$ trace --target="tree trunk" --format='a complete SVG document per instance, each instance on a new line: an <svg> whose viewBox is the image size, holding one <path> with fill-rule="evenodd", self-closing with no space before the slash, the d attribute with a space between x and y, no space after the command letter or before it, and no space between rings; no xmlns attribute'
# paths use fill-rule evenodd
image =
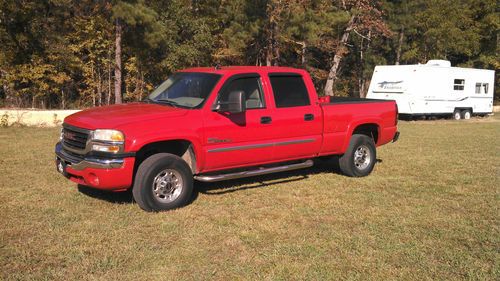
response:
<svg viewBox="0 0 500 281"><path fill-rule="evenodd" d="M366 51L370 48L371 36L371 31L369 31L366 37L361 38L360 49L360 54L359 75L358 85L359 89L359 97L361 98L365 98L367 93L366 92L366 81L364 75L364 64L365 66L364 57L364 53L366 49ZM367 42L366 47L364 47L364 39L366 38Z"/></svg>
<svg viewBox="0 0 500 281"><path fill-rule="evenodd" d="M8 84L5 80L3 85L2 83L2 85L3 91L5 95L5 104L7 107L11 107L15 106L16 102L16 97L13 93L8 86ZM2 77L2 78L7 76L7 72L2 69L0 69L0 77Z"/></svg>
<svg viewBox="0 0 500 281"><path fill-rule="evenodd" d="M97 74L98 76L98 85L97 89L98 95L98 106L102 106L102 74L100 70L99 70Z"/></svg>
<svg viewBox="0 0 500 281"><path fill-rule="evenodd" d="M272 42L270 38L269 37L267 41L266 56L266 66L272 66L272 53L273 55L272 48Z"/></svg>
<svg viewBox="0 0 500 281"><path fill-rule="evenodd" d="M404 27L400 30L399 35L399 37L397 50L396 55L396 60L395 65L399 65L400 63L401 54L403 41L404 37Z"/></svg>
<svg viewBox="0 0 500 281"><path fill-rule="evenodd" d="M112 76L111 71L111 58L112 48L110 45L110 48L108 52L108 60L107 65L108 63L108 70L107 68L108 74L108 88L106 100L106 104L109 105L110 105L111 97L111 80Z"/></svg>
<svg viewBox="0 0 500 281"><path fill-rule="evenodd" d="M140 79L140 90L139 88L140 95L139 100L143 101L142 100L144 95L144 83L145 85L144 78L144 72L141 72Z"/></svg>
<svg viewBox="0 0 500 281"><path fill-rule="evenodd" d="M307 62L306 59L306 50L307 46L305 41L301 42L300 41L301 49L301 64L304 68L305 67Z"/></svg>
<svg viewBox="0 0 500 281"><path fill-rule="evenodd" d="M95 107L96 105L96 93L97 91L95 87L93 87L92 90L92 106ZM91 75L92 81L95 81L95 76L94 67L92 64L91 69Z"/></svg>
<svg viewBox="0 0 500 281"><path fill-rule="evenodd" d="M278 39L279 29L278 21L277 17L279 17L281 7L280 9L279 3L273 4L272 2L267 5L267 9L266 11L268 19L267 25L266 52L266 66L278 66L280 58L280 52Z"/></svg>
<svg viewBox="0 0 500 281"><path fill-rule="evenodd" d="M16 98L12 93L12 92L8 86L7 85L3 85L3 90L5 94L5 105L8 107L13 107L16 103Z"/></svg>
<svg viewBox="0 0 500 281"><path fill-rule="evenodd" d="M342 59L347 52L346 45L348 41L350 33L353 29L356 17L354 14L349 21L345 29L340 42L336 51L333 59L333 63L328 75L327 81L324 90L326 95L330 96L334 95L333 87L334 83L337 78L338 70Z"/></svg>
<svg viewBox="0 0 500 281"><path fill-rule="evenodd" d="M280 49L278 40L277 40L279 32L279 28L278 23L274 21L272 24L272 34L273 58L274 62L273 64L274 66L278 66L280 61Z"/></svg>
<svg viewBox="0 0 500 281"><path fill-rule="evenodd" d="M363 87L363 92L360 92L360 98L366 98L367 94L367 90L369 86L370 82L370 80L364 80L363 82L362 89Z"/></svg>
<svg viewBox="0 0 500 281"><path fill-rule="evenodd" d="M279 46L277 42L277 40L273 40L275 44L274 45L274 61L273 65L275 66L279 66L280 58L280 50Z"/></svg>
<svg viewBox="0 0 500 281"><path fill-rule="evenodd" d="M115 46L115 70L114 68L115 79L114 84L115 104L121 104L122 102L122 95L121 91L122 81L122 73L121 50L122 30L123 28L121 23L117 18L116 23Z"/></svg>
<svg viewBox="0 0 500 281"><path fill-rule="evenodd" d="M65 104L65 96L64 89L61 89L61 103L62 109L65 109L66 105Z"/></svg>
<svg viewBox="0 0 500 281"><path fill-rule="evenodd" d="M358 95L361 99L362 94L363 96L364 86L364 79L363 75L364 69L363 64L364 66L364 52L363 48L364 48L363 44L364 42L364 38L361 38L360 47L360 62L358 66L358 89L359 91Z"/></svg>

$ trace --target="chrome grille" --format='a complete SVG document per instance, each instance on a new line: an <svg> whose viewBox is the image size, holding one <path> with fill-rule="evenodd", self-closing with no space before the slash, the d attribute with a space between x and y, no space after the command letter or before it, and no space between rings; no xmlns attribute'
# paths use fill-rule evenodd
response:
<svg viewBox="0 0 500 281"><path fill-rule="evenodd" d="M63 126L62 135L63 136L62 141L64 147L74 150L83 152L85 150L90 131L85 129L75 127L64 124Z"/></svg>

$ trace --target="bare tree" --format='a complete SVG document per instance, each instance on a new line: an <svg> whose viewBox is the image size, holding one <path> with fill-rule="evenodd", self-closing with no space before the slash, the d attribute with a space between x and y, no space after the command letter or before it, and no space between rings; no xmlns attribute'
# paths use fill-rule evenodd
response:
<svg viewBox="0 0 500 281"><path fill-rule="evenodd" d="M333 96L334 94L334 83L338 77L338 73L342 59L349 51L347 47L351 32L353 31L358 35L365 38L369 33L370 36L381 35L390 35L390 31L382 18L382 13L378 8L380 4L378 0L343 0L339 2L340 8L346 11L350 16L342 35L341 39L338 44L335 53L325 86L324 90L326 95Z"/></svg>
<svg viewBox="0 0 500 281"><path fill-rule="evenodd" d="M122 86L122 65L121 58L122 52L121 47L122 35L123 27L119 19L116 19L115 23L116 27L115 40L115 66L114 70L115 78L114 88L115 98L115 104L122 104L121 84Z"/></svg>

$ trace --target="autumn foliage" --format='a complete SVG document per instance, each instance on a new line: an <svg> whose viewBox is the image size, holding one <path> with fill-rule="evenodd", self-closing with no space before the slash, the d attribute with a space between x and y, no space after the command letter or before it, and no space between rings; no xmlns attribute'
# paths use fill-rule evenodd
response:
<svg viewBox="0 0 500 281"><path fill-rule="evenodd" d="M140 100L168 75L176 70L192 66L233 65L283 65L304 68L311 72L320 94L364 97L374 66L378 64L399 64L424 63L430 59L446 59L459 66L498 69L498 32L500 25L496 0L455 1L451 0L331 0L157 0L153 1L69 0L36 1L32 0L0 0L0 107L77 108Z"/></svg>

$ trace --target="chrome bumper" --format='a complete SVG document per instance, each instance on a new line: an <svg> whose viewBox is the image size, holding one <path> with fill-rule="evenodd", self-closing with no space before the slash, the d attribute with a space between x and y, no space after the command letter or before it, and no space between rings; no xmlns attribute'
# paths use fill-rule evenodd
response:
<svg viewBox="0 0 500 281"><path fill-rule="evenodd" d="M119 168L123 166L124 159L103 159L99 158L87 157L79 158L69 154L63 150L61 142L60 142L55 145L56 163L58 170L60 165L69 167L74 170L82 170L86 168L107 169Z"/></svg>

